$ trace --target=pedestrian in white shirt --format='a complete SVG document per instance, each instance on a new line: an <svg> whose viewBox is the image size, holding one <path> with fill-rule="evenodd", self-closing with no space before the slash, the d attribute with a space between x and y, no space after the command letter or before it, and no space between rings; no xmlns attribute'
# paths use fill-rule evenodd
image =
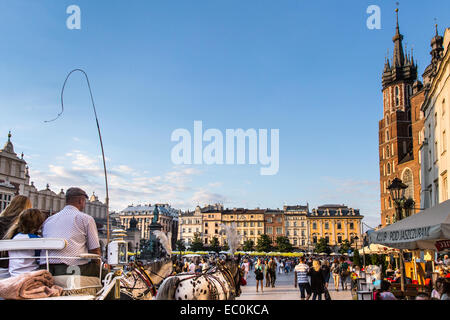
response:
<svg viewBox="0 0 450 320"><path fill-rule="evenodd" d="M49 217L44 223L42 229L42 234L44 238L61 238L66 239L67 245L64 249L56 251L51 250L47 251L49 256L64 256L64 258L49 258L51 275L67 275L69 266L78 266L80 269L80 274L84 276L98 277L100 269L100 260L96 259L89 260L85 259L75 258L87 253L101 255L101 251L98 237L98 233L95 221L93 217L82 212L85 208L88 196L85 191L79 188L69 188L66 193L66 206L59 212ZM46 268L46 258L41 254L40 265L41 270Z"/></svg>
<svg viewBox="0 0 450 320"><path fill-rule="evenodd" d="M45 219L45 215L38 209L27 209L19 215L17 223L10 227L7 233L14 234L12 240L35 238L40 238L38 235L38 231L41 227ZM16 250L12 251L8 251L9 259L9 271L11 278L22 274L38 270L39 266L37 260L40 253L34 250Z"/></svg>

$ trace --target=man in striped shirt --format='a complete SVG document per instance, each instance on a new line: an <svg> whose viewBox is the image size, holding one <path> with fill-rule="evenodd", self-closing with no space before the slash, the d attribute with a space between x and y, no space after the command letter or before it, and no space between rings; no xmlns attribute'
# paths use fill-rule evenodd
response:
<svg viewBox="0 0 450 320"><path fill-rule="evenodd" d="M305 300L305 290L306 292L306 300L310 299L311 293L311 288L310 286L308 272L309 274L309 266L305 263L305 259L306 258L302 257L300 259L300 263L296 266L294 270L295 272L295 281L294 285L296 289L297 284L298 284L301 295L301 300Z"/></svg>

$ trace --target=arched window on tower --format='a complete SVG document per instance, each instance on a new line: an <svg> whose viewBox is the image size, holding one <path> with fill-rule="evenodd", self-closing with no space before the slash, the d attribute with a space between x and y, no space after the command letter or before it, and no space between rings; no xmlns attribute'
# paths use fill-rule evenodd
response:
<svg viewBox="0 0 450 320"><path fill-rule="evenodd" d="M388 145L386 148L386 157L389 158L390 156L390 149Z"/></svg>
<svg viewBox="0 0 450 320"><path fill-rule="evenodd" d="M400 101L399 96L399 88L397 85L395 88L395 106L399 106Z"/></svg>
<svg viewBox="0 0 450 320"><path fill-rule="evenodd" d="M387 163L387 174L388 176L391 172L391 168L390 163Z"/></svg>
<svg viewBox="0 0 450 320"><path fill-rule="evenodd" d="M413 182L413 178L412 171L408 168L407 168L403 171L402 178L402 182L408 186L408 187L405 191L405 197L406 199L410 198L414 198L414 192L413 187L414 189Z"/></svg>
<svg viewBox="0 0 450 320"><path fill-rule="evenodd" d="M389 130L386 130L386 142L388 142L390 138L389 135Z"/></svg>

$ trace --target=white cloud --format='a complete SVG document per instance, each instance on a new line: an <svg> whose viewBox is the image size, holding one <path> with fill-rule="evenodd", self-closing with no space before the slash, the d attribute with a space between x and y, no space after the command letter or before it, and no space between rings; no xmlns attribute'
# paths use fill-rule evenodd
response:
<svg viewBox="0 0 450 320"><path fill-rule="evenodd" d="M192 179L202 173L200 170L184 166L175 167L170 171L162 175L152 177L127 165L118 164L109 166L108 173L108 180L110 204L110 211L122 210L130 204L147 203L170 203L173 207L185 210L194 207L197 201L208 203L220 201L225 199L222 195L210 193L200 188L193 188ZM47 170L31 172L32 180L38 188L49 183L52 191L66 190L70 187L76 186L82 188L89 193L95 192L99 196L100 200L104 201L106 194L104 180L104 172L101 158L89 156L78 149L67 153L59 160L68 166L49 164Z"/></svg>

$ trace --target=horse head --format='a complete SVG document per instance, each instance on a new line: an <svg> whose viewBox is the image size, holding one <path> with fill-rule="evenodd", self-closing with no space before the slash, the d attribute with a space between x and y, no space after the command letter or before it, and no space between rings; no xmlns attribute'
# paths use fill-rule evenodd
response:
<svg viewBox="0 0 450 320"><path fill-rule="evenodd" d="M235 294L236 297L239 297L241 293L241 289L240 287L242 274L240 266L240 262L241 258L240 253L236 259L234 256L226 259L223 266L229 271L234 283L233 282L234 287L233 290Z"/></svg>

